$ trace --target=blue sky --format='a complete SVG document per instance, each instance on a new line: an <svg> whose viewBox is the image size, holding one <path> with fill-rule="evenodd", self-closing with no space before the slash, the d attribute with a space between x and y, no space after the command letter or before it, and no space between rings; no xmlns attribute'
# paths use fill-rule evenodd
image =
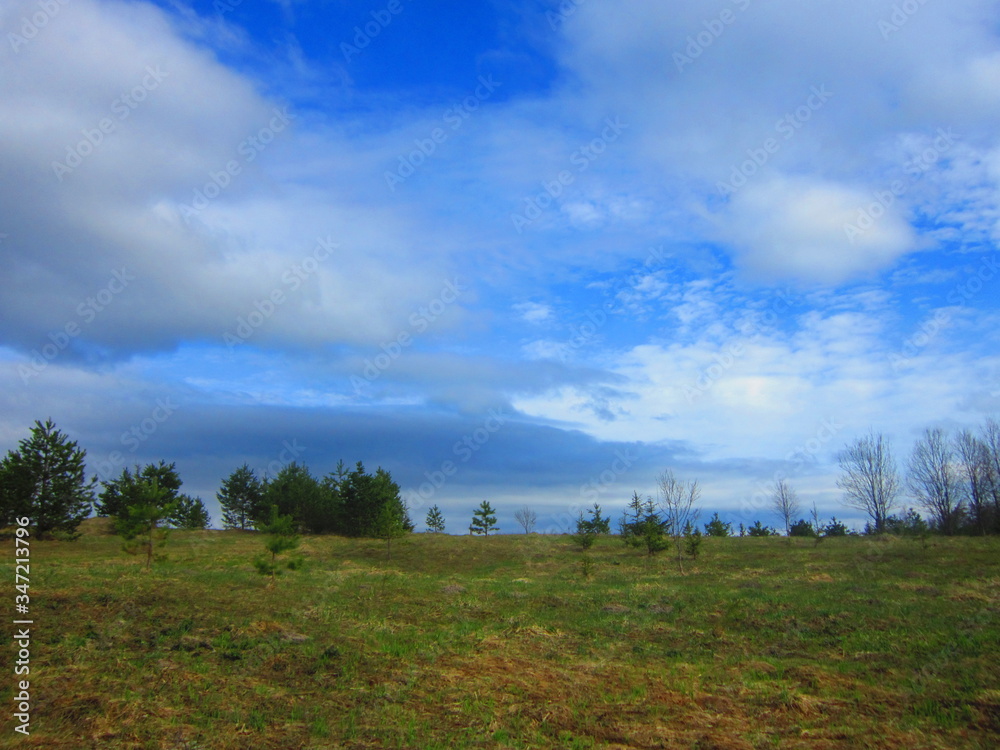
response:
<svg viewBox="0 0 1000 750"><path fill-rule="evenodd" d="M1000 361L997 344L1000 213L1000 4L994 0L811 3L606 1L448 3L299 1L214 2L12 1L0 10L0 442L11 449L37 419L51 418L87 449L92 471L106 477L133 463L176 460L187 490L213 503L219 480L245 461L263 473L294 459L325 475L340 459L388 468L402 486L418 523L436 502L453 533L465 531L473 507L486 498L500 510L502 529L514 532L513 511L525 503L538 511L541 530L558 530L595 500L617 513L634 491L651 493L661 470L701 482L703 515L773 523L763 490L781 471L806 504L860 525L862 519L838 503L836 452L872 427L886 433L902 463L925 426L973 427L1000 410Z"/></svg>

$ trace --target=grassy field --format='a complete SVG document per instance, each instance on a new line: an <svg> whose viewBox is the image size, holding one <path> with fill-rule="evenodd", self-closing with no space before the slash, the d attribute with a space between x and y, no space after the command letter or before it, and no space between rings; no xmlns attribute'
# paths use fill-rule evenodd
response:
<svg viewBox="0 0 1000 750"><path fill-rule="evenodd" d="M28 739L12 732L13 676L10 670L0 686L5 722L0 747L218 749L295 748L825 748L997 748L1000 741L1000 541L975 539L894 540L830 539L815 547L812 540L708 539L683 577L668 554L650 558L607 537L585 555L566 537L527 535L483 538L414 535L395 544L391 562L380 542L329 537L304 539L305 569L280 575L274 588L250 566L263 539L234 532L175 532L151 572L121 552L118 538L91 533L74 543L32 542L32 733ZM13 612L13 543L8 541L5 573Z"/></svg>

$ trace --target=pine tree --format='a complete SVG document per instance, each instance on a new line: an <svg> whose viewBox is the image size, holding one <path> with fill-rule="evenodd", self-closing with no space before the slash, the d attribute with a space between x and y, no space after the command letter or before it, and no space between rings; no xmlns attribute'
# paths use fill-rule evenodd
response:
<svg viewBox="0 0 1000 750"><path fill-rule="evenodd" d="M593 546L596 540L596 533L591 530L590 521L586 520L581 512L578 518L576 528L576 533L571 537L582 549L586 550Z"/></svg>
<svg viewBox="0 0 1000 750"><path fill-rule="evenodd" d="M273 585L276 574L280 572L280 567L277 562L277 556L298 547L300 543L300 537L296 534L294 520L290 515L279 515L277 506L272 505L269 515L266 520L260 520L257 525L259 530L268 535L265 544L266 550L271 553L270 559L259 557L254 560L254 565L259 573L271 576L271 581L269 585ZM290 561L287 566L294 568L296 564Z"/></svg>
<svg viewBox="0 0 1000 750"><path fill-rule="evenodd" d="M176 499L176 508L168 520L176 528L191 530L205 529L210 523L210 516L203 502L200 498L182 494Z"/></svg>
<svg viewBox="0 0 1000 750"><path fill-rule="evenodd" d="M387 559L391 559L391 543L393 539L404 536L407 532L404 522L404 510L402 504L388 502L382 505L376 518L373 530L373 536L387 541Z"/></svg>
<svg viewBox="0 0 1000 750"><path fill-rule="evenodd" d="M602 516L601 508L596 502L591 510L589 508L590 519L583 521L585 531L595 534L610 534L610 519ZM581 518L583 517L581 512Z"/></svg>
<svg viewBox="0 0 1000 750"><path fill-rule="evenodd" d="M174 463L168 464L162 460L157 464L148 464L140 469L137 464L132 472L126 467L116 479L104 482L96 507L97 515L115 518L122 518L128 514L128 508L138 503L142 502L141 498L145 491L143 485L154 481L159 489L169 494L169 503L177 499L182 482Z"/></svg>
<svg viewBox="0 0 1000 750"><path fill-rule="evenodd" d="M730 537L732 524L728 522L723 522L716 511L706 525L705 523L705 532L708 536L719 537Z"/></svg>
<svg viewBox="0 0 1000 750"><path fill-rule="evenodd" d="M697 559L703 539L703 536L700 530L689 523L685 528L684 538L685 540L685 553L693 559Z"/></svg>
<svg viewBox="0 0 1000 750"><path fill-rule="evenodd" d="M16 517L28 516L37 536L43 537L55 532L73 534L81 521L89 515L94 498L93 490L96 480L85 481L85 451L56 428L50 418L43 424L37 420L29 438L20 441L17 451L10 451L0 464L0 504L5 523L9 523Z"/></svg>
<svg viewBox="0 0 1000 750"><path fill-rule="evenodd" d="M470 529L471 533L488 536L490 531L494 531L498 530L495 511L491 506L488 501L483 501L479 507L474 511Z"/></svg>
<svg viewBox="0 0 1000 750"><path fill-rule="evenodd" d="M426 519L426 524L430 533L443 533L445 530L445 521L443 515L436 504L429 509Z"/></svg>
<svg viewBox="0 0 1000 750"><path fill-rule="evenodd" d="M336 530L336 515L333 499L316 478L311 475L308 467L293 462L283 467L279 472L267 485L264 495L264 502L267 507L277 506L279 515L286 515L291 517L297 530L315 534L328 533Z"/></svg>
<svg viewBox="0 0 1000 750"><path fill-rule="evenodd" d="M338 487L341 517L339 532L352 537L377 537L376 529L383 507L387 505L392 506L392 511L401 517L404 529L408 532L414 530L414 526L409 517L407 508L400 495L399 485L394 481L388 471L382 468L377 469L374 475L367 473L362 463L358 462L355 469L344 478L338 480Z"/></svg>
<svg viewBox="0 0 1000 750"><path fill-rule="evenodd" d="M578 517L576 532L573 539L584 549L588 549L593 545L598 534L608 534L610 531L610 519L602 517L600 506L595 503L594 507L588 511L590 514L590 519L585 519L582 511Z"/></svg>
<svg viewBox="0 0 1000 750"><path fill-rule="evenodd" d="M777 534L775 530L767 526L762 525L761 521L757 520L753 525L747 529L747 535L751 537L766 537L773 536Z"/></svg>
<svg viewBox="0 0 1000 750"><path fill-rule="evenodd" d="M223 481L216 495L223 513L222 518L224 528L231 529L247 530L252 528L255 520L259 519L264 513L263 502L263 486L249 465L244 464Z"/></svg>
<svg viewBox="0 0 1000 750"><path fill-rule="evenodd" d="M653 555L657 552L668 548L670 543L669 534L671 527L670 522L661 516L652 497L643 502L635 491L633 497L625 510L619 525L622 539L628 545L634 547L645 547L648 555Z"/></svg>
<svg viewBox="0 0 1000 750"><path fill-rule="evenodd" d="M159 486L156 478L148 480L141 480L137 485L136 491L132 497L133 501L117 519L115 527L117 533L125 539L124 550L130 554L146 553L146 566L148 570L154 557L155 548L164 546L169 531L162 525L176 512L177 503L171 490Z"/></svg>

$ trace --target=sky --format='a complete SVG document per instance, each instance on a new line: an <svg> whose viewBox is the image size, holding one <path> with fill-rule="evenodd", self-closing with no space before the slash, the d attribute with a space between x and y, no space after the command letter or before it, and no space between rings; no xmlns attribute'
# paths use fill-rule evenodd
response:
<svg viewBox="0 0 1000 750"><path fill-rule="evenodd" d="M839 503L837 452L870 429L883 432L902 463L925 427L973 428L1000 411L1000 314L1000 3L996 0L678 0L485 0L479 3L321 0L3 0L0 17L0 452L15 448L36 420L51 419L86 450L89 472L105 480L138 463L175 461L188 493L202 496L218 525L218 483L245 462L264 476L295 460L322 477L341 460L388 469L400 485L419 529L431 504L441 507L449 533L465 533L473 508L485 499L497 507L502 531L515 532L514 510L526 504L537 512L539 531L563 531L594 501L617 517L632 493L653 494L661 471L700 482L703 522L714 512L734 523L779 523L768 507L767 487L785 476L806 506L862 526L864 517Z"/></svg>

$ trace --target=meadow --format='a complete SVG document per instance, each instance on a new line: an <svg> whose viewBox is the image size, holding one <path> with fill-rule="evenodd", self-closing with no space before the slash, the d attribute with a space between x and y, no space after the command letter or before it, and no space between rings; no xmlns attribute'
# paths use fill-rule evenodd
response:
<svg viewBox="0 0 1000 750"><path fill-rule="evenodd" d="M990 749L1000 746L1000 547L997 539L868 539L708 538L682 576L667 552L650 557L608 536L584 553L568 537L532 535L480 537L415 534L394 542L390 561L383 542L329 537L303 538L304 568L279 575L273 586L250 563L264 547L258 534L214 531L174 532L151 571L121 551L121 542L89 520L79 541L31 543L32 658L31 662L32 724L29 738L13 733L10 713L16 681L11 669L0 683L5 718L0 747L45 748L255 749L260 748L548 748L823 749L827 748ZM5 573L13 603L13 555L8 548Z"/></svg>

